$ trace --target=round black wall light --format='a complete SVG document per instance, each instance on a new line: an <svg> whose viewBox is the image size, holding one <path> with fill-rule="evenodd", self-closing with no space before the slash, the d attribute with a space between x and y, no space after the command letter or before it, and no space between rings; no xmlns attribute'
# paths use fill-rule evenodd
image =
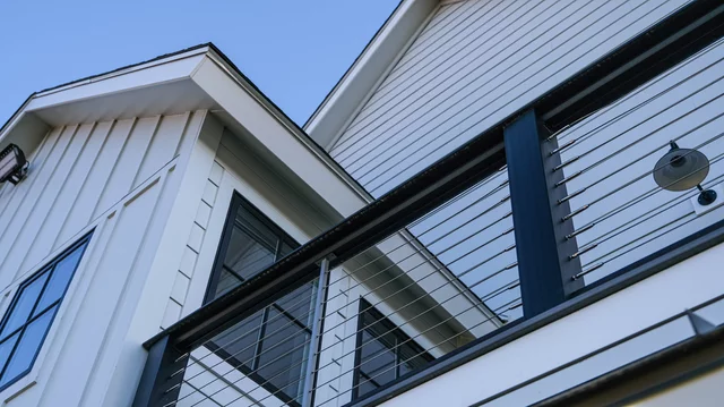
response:
<svg viewBox="0 0 724 407"><path fill-rule="evenodd" d="M695 187L699 189L700 193L697 200L700 204L705 206L714 202L717 197L717 193L710 189L704 190L700 185L705 179L709 172L710 164L708 158L700 151L693 149L680 148L674 141L670 141L670 150L661 158L657 162L653 173L654 179L658 186L666 190L678 192L687 190Z"/></svg>

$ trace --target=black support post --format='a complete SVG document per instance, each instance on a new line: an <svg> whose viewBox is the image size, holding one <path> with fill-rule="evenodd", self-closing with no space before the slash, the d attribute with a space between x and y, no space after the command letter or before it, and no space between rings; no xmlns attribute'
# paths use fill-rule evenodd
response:
<svg viewBox="0 0 724 407"><path fill-rule="evenodd" d="M147 359L132 407L161 407L177 400L178 398L184 375L183 371L188 361L188 355L178 351L170 342L172 338L166 336L154 344L149 350Z"/></svg>
<svg viewBox="0 0 724 407"><path fill-rule="evenodd" d="M576 238L566 238L574 231L571 220L562 221L570 211L567 202L558 203L566 194L565 185L555 186L562 178L561 171L552 170L560 163L555 140L543 140L549 135L540 124L534 110L529 110L504 129L504 137L518 261L518 266L524 314L526 318L537 315L563 302L570 293L582 287L582 281L572 279L580 270L579 258L570 258L577 250Z"/></svg>

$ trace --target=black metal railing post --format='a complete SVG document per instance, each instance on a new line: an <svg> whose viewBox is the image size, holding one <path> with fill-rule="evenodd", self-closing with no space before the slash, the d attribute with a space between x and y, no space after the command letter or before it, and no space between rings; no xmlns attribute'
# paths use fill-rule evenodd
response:
<svg viewBox="0 0 724 407"><path fill-rule="evenodd" d="M583 286L583 281L572 279L580 270L580 259L571 256L577 252L576 238L566 238L573 232L572 221L566 218L570 209L566 201L560 202L566 195L565 184L561 182L561 172L553 169L561 164L556 139L546 140L548 134L538 121L535 111L529 109L504 129L504 135L515 236L523 307L526 319L539 314L563 302L569 294Z"/></svg>
<svg viewBox="0 0 724 407"><path fill-rule="evenodd" d="M150 347L145 365L132 407L161 407L174 405L179 395L183 381L184 371L189 359L188 353L181 352L171 344L170 336L165 336Z"/></svg>

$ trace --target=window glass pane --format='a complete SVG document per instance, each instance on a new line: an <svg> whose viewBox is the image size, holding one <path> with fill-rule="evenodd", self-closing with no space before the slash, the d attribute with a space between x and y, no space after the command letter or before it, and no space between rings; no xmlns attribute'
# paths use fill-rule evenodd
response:
<svg viewBox="0 0 724 407"><path fill-rule="evenodd" d="M0 346L0 372L3 369L8 359L10 354L14 347L16 342L20 335L20 332L19 332L5 340Z"/></svg>
<svg viewBox="0 0 724 407"><path fill-rule="evenodd" d="M10 315L0 335L0 338L3 338L14 331L26 322L31 312L44 285L49 273L46 271L39 277L23 289L17 301L12 307L10 311Z"/></svg>
<svg viewBox="0 0 724 407"><path fill-rule="evenodd" d="M386 318L378 311L365 301L360 302L362 331L358 345L360 347L359 360L355 363L359 366L356 379L359 386L355 397L359 397L377 388L393 381L412 370L424 365L434 359L428 353L398 327ZM365 380L370 380L366 385Z"/></svg>
<svg viewBox="0 0 724 407"><path fill-rule="evenodd" d="M247 231L234 226L225 259L224 265L244 279L248 279L275 262L276 241L272 247L261 243Z"/></svg>
<svg viewBox="0 0 724 407"><path fill-rule="evenodd" d="M369 379L363 375L360 375L357 391L359 397L363 396L368 393L380 387L373 381Z"/></svg>
<svg viewBox="0 0 724 407"><path fill-rule="evenodd" d="M58 306L55 306L29 324L22 335L18 345L0 382L0 386L6 384L25 372L30 368L40 348Z"/></svg>
<svg viewBox="0 0 724 407"><path fill-rule="evenodd" d="M214 338L212 342L212 347L220 348L218 355L229 363L236 367L245 366L250 369L252 367L262 320L263 311L260 311Z"/></svg>
<svg viewBox="0 0 724 407"><path fill-rule="evenodd" d="M258 215L253 213L242 204L238 209L236 219L236 224L243 228L247 234L251 236L259 243L271 250L275 250L277 246L278 238L276 234Z"/></svg>
<svg viewBox="0 0 724 407"><path fill-rule="evenodd" d="M432 359L427 352L411 340L407 340L407 342L399 346L398 351L400 368L400 375L404 375L410 371L420 368L429 363Z"/></svg>
<svg viewBox="0 0 724 407"><path fill-rule="evenodd" d="M282 243L280 250L279 256L277 260L287 255L293 251L294 251L294 248L290 246L286 243Z"/></svg>
<svg viewBox="0 0 724 407"><path fill-rule="evenodd" d="M48 308L52 303L61 299L81 258L85 246L81 246L62 260L54 267L50 280L33 315L38 315Z"/></svg>
<svg viewBox="0 0 724 407"><path fill-rule="evenodd" d="M396 369L394 368L396 361L396 357L394 351L389 347L385 345L368 332L364 331L362 335L362 340L364 344L361 349L361 361L359 369L365 374L379 384L384 384L394 380L396 377Z"/></svg>
<svg viewBox="0 0 724 407"><path fill-rule="evenodd" d="M314 297L316 293L316 284L310 283L299 288L277 301L277 305L307 327L311 327L312 306L314 302Z"/></svg>
<svg viewBox="0 0 724 407"><path fill-rule="evenodd" d="M293 322L272 308L269 312L269 321L266 327L266 333L263 339L259 363L259 375L265 380L284 393L288 398L293 399L298 397L302 385L301 380L301 375L305 365L304 361L310 337L310 333Z"/></svg>

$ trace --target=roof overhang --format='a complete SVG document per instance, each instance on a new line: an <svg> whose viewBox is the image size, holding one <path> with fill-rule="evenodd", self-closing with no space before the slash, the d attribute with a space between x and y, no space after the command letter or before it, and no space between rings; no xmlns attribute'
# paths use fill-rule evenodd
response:
<svg viewBox="0 0 724 407"><path fill-rule="evenodd" d="M33 94L0 130L0 149L13 142L18 145L27 153L32 153L50 128L64 125L127 118L175 114L195 110L209 110L225 123L273 169L320 205L325 205L333 217L332 223L352 214L370 200L369 195L291 120L267 98L219 51L213 45L207 44L100 75L84 79Z"/></svg>
<svg viewBox="0 0 724 407"><path fill-rule="evenodd" d="M376 34L361 54L320 105L303 127L313 139L327 150L331 148L341 132L391 69L416 37L436 8L441 4L440 0L402 0L394 12Z"/></svg>

